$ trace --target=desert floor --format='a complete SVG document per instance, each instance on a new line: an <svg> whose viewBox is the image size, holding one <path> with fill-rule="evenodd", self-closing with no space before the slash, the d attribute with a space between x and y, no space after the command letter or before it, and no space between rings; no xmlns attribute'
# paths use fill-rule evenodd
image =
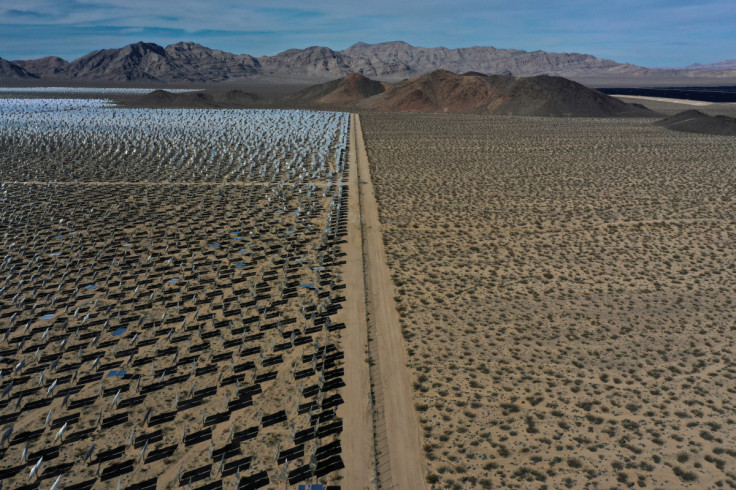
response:
<svg viewBox="0 0 736 490"><path fill-rule="evenodd" d="M426 478L433 488L508 487L523 488L598 487L699 488L736 484L736 463L734 329L733 301L736 218L736 139L670 132L645 120L549 119L436 114L365 114L361 116L393 285L413 381L413 394L421 426Z"/></svg>
<svg viewBox="0 0 736 490"><path fill-rule="evenodd" d="M420 429L414 408L411 385L411 376L407 369L406 347L401 334L400 321L394 295L378 213L378 209L359 118L355 115L352 127L360 188L360 212L364 265L365 294L369 343L370 372L374 419L374 432L377 468L380 488L421 488L424 484L422 465ZM352 362L360 361L360 357L353 356Z"/></svg>
<svg viewBox="0 0 736 490"><path fill-rule="evenodd" d="M736 117L736 103L717 103L679 99L675 99L654 97L632 96L622 96L618 95L615 97L627 103L632 103L641 104L652 110L667 116L688 110L697 110L706 114L713 115L723 115L731 117Z"/></svg>

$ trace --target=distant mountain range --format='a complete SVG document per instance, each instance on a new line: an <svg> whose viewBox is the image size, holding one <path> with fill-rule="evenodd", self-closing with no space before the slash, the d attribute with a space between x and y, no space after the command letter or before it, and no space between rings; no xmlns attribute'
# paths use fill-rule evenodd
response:
<svg viewBox="0 0 736 490"><path fill-rule="evenodd" d="M684 68L687 70L712 70L716 71L723 70L736 70L736 60L728 60L719 62L707 64L692 64Z"/></svg>
<svg viewBox="0 0 736 490"><path fill-rule="evenodd" d="M75 81L117 83L135 82L202 83L244 79L264 79L272 82L303 83L332 80L353 73L384 81L396 81L426 74L438 69L459 73L473 71L487 75L494 74L529 76L544 74L572 78L598 77L603 78L633 78L650 79L680 77L700 77L721 78L736 77L736 66L699 65L688 69L653 69L601 59L588 54L535 52L479 46L455 49L418 47L400 41L376 44L358 43L340 52L326 47L311 47L304 49L291 49L272 56L254 57L245 53L238 55L188 42L182 42L163 47L153 43L140 42L117 49L97 50L70 62L57 57L47 57L35 60L18 60L10 62L0 58L0 80Z"/></svg>

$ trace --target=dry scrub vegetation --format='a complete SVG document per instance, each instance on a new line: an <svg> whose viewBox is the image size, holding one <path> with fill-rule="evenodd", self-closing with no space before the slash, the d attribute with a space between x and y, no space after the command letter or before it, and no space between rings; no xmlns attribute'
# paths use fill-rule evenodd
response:
<svg viewBox="0 0 736 490"><path fill-rule="evenodd" d="M733 237L736 230L736 138L671 133L644 120L550 119L457 115L365 114L362 119L404 336L409 350L415 400L423 432L428 479L434 488L736 487L736 386L734 294L736 290Z"/></svg>

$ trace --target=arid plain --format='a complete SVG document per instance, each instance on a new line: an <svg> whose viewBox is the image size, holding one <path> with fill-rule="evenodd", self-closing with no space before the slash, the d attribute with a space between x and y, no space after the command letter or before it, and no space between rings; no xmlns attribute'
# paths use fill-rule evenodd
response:
<svg viewBox="0 0 736 490"><path fill-rule="evenodd" d="M263 488L320 481L336 488L703 488L736 486L734 323L733 314L736 138L671 131L649 118L588 118L369 112L351 115L326 112L119 108L98 100L13 98L5 103L0 138L4 287L0 289L2 349L0 480L16 489L63 483L67 488ZM624 97L669 116L694 107L706 114L735 114L736 106ZM440 73L428 93L468 82L466 77Z"/></svg>
<svg viewBox="0 0 736 490"><path fill-rule="evenodd" d="M432 488L609 488L613 487L688 488L736 487L735 379L733 298L735 287L736 179L735 138L679 133L653 126L651 119L604 119L365 113L361 118L413 384L413 394L422 432L426 479Z"/></svg>

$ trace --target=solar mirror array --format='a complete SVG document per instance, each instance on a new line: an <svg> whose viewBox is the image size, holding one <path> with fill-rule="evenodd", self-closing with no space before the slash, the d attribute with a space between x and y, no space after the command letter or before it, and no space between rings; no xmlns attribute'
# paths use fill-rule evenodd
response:
<svg viewBox="0 0 736 490"><path fill-rule="evenodd" d="M344 384L340 335L344 286L339 275L347 214L346 155L349 118L346 114L308 111L122 110L94 99L37 99L0 99L0 405L0 479L6 488L153 488L165 486L200 488L250 488L316 482L333 483L340 478L342 421L336 414Z"/></svg>

